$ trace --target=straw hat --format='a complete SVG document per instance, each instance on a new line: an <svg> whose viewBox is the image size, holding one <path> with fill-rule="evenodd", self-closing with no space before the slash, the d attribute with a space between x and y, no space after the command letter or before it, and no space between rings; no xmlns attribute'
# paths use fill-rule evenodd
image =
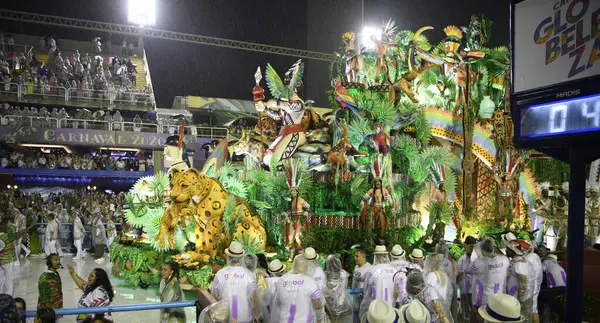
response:
<svg viewBox="0 0 600 323"><path fill-rule="evenodd" d="M397 258L402 257L405 255L405 251L403 249L400 245L394 245L391 251L391 256Z"/></svg>
<svg viewBox="0 0 600 323"><path fill-rule="evenodd" d="M504 246L507 246L509 242L510 242L517 239L517 238L512 232L508 232L508 233L502 235L501 238Z"/></svg>
<svg viewBox="0 0 600 323"><path fill-rule="evenodd" d="M515 240L508 242L505 244L506 248L511 250L513 251L519 256L523 255L523 251L520 248L520 247L519 243Z"/></svg>
<svg viewBox="0 0 600 323"><path fill-rule="evenodd" d="M409 255L410 259L415 260L424 260L424 257L423 252L421 249L417 248L414 248L410 256Z"/></svg>
<svg viewBox="0 0 600 323"><path fill-rule="evenodd" d="M270 264L269 262L268 270L269 272L274 273L278 273L284 270L284 266L283 265L279 259L272 260Z"/></svg>
<svg viewBox="0 0 600 323"><path fill-rule="evenodd" d="M232 241L229 247L225 250L225 254L229 255L228 256L237 258L239 257L243 257L245 253L243 249L243 248L242 244L236 241Z"/></svg>
<svg viewBox="0 0 600 323"><path fill-rule="evenodd" d="M304 256L307 260L312 261L316 260L318 256L314 248L310 247L304 250Z"/></svg>
<svg viewBox="0 0 600 323"><path fill-rule="evenodd" d="M483 306L478 309L478 311L482 318L488 322L521 322L525 319L521 314L521 306L518 300L512 296L504 294L495 294L489 299L487 306Z"/></svg>
<svg viewBox="0 0 600 323"><path fill-rule="evenodd" d="M431 322L431 319L429 311L419 300L414 300L407 304L403 305L400 309L400 316L403 320L400 322L413 323L427 323Z"/></svg>
<svg viewBox="0 0 600 323"><path fill-rule="evenodd" d="M373 254L386 254L388 253L386 249L385 245L377 245L374 250Z"/></svg>
<svg viewBox="0 0 600 323"><path fill-rule="evenodd" d="M373 301L372 301L368 309L368 312L364 314L361 320L362 323L367 323L365 322L374 323L382 323L399 322L401 316L399 311L383 300L378 299Z"/></svg>
<svg viewBox="0 0 600 323"><path fill-rule="evenodd" d="M547 256L548 259L552 259L556 261L558 260L558 259L557 255L553 254L551 254Z"/></svg>

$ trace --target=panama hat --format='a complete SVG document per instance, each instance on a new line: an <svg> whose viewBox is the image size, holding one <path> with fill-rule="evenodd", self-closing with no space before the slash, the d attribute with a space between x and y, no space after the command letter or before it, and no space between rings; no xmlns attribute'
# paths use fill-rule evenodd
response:
<svg viewBox="0 0 600 323"><path fill-rule="evenodd" d="M304 256L307 260L312 261L317 259L318 255L315 250L314 248L310 247L304 250Z"/></svg>
<svg viewBox="0 0 600 323"><path fill-rule="evenodd" d="M510 242L517 239L515 235L511 232L509 232L507 233L502 235L501 238L504 245L505 246L507 246L509 242Z"/></svg>
<svg viewBox="0 0 600 323"><path fill-rule="evenodd" d="M401 316L399 311L383 300L378 299L373 301L372 301L368 308L368 312L364 314L361 320L362 323L383 323L400 322L400 318Z"/></svg>
<svg viewBox="0 0 600 323"><path fill-rule="evenodd" d="M551 254L547 256L548 259L552 259L556 261L558 260L558 259L557 255L553 254Z"/></svg>
<svg viewBox="0 0 600 323"><path fill-rule="evenodd" d="M410 259L417 260L423 260L424 258L423 252L421 249L417 248L414 248L410 256L409 255Z"/></svg>
<svg viewBox="0 0 600 323"><path fill-rule="evenodd" d="M431 322L431 319L429 311L419 300L414 300L409 303L404 305L400 309L400 316L402 320L401 322L412 323L427 323Z"/></svg>
<svg viewBox="0 0 600 323"><path fill-rule="evenodd" d="M402 257L405 255L405 251L403 249L400 245L394 245L391 251L391 256L397 258Z"/></svg>
<svg viewBox="0 0 600 323"><path fill-rule="evenodd" d="M521 306L519 302L515 297L505 294L495 294L490 299L487 305L479 308L478 311L482 318L488 322L521 322L525 319L521 314Z"/></svg>
<svg viewBox="0 0 600 323"><path fill-rule="evenodd" d="M270 264L269 262L268 270L269 272L274 273L278 273L284 270L284 266L283 265L279 259L272 260Z"/></svg>
<svg viewBox="0 0 600 323"><path fill-rule="evenodd" d="M388 253L386 249L385 245L377 245L374 250L373 254L386 254Z"/></svg>
<svg viewBox="0 0 600 323"><path fill-rule="evenodd" d="M244 252L242 244L236 241L232 241L229 247L225 251L226 254L231 257L240 257L244 256L245 252Z"/></svg>

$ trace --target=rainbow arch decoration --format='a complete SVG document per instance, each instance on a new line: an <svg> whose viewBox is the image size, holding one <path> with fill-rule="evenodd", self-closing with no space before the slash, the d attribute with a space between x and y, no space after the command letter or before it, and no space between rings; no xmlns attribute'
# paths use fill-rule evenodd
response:
<svg viewBox="0 0 600 323"><path fill-rule="evenodd" d="M447 110L443 110L433 107L428 107L424 109L426 114L426 118L432 129L432 135L436 137L448 140L461 146L463 145L464 135L462 122L456 119L452 112ZM474 130L472 153L476 156L486 165L491 168L496 160L496 146L492 136L492 131L477 123L476 122ZM524 201L527 205L532 206L538 196L538 192L533 173L526 167L519 177L519 192L523 194Z"/></svg>

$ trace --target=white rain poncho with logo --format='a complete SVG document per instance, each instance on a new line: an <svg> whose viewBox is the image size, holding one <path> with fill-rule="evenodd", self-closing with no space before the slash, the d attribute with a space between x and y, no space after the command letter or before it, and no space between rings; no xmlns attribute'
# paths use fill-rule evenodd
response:
<svg viewBox="0 0 600 323"><path fill-rule="evenodd" d="M353 273L352 286L353 289L357 289L361 288L364 289L366 285L366 279L369 272L372 266L371 264L367 262L362 267L358 267L358 265L356 265ZM355 316L355 323L359 318L360 306L363 299L364 291L360 294L353 294L353 312Z"/></svg>
<svg viewBox="0 0 600 323"><path fill-rule="evenodd" d="M291 271L280 278L277 284L277 289L271 305L271 314L270 323L291 322L314 322L324 320L325 316L324 307L325 301L314 279L312 278L314 273L310 272L310 267L307 260L302 255L298 255L294 259Z"/></svg>
<svg viewBox="0 0 600 323"><path fill-rule="evenodd" d="M394 290L395 286L394 281L394 275L397 271L393 266L389 264L389 259L387 254L376 254L374 257L374 262L366 278L366 281L363 300L360 307L359 317L362 317L367 312L370 305L373 300L380 299L393 306L395 301L394 298Z"/></svg>
<svg viewBox="0 0 600 323"><path fill-rule="evenodd" d="M224 300L228 301L231 317L238 322L251 322L253 318L253 303L258 303L259 300L253 298L257 297L256 293L257 289L255 277L255 273L250 272L247 268L243 267L243 258L239 258L227 257L227 262L228 266L218 271L214 278L211 290L212 294L216 296L219 301Z"/></svg>
<svg viewBox="0 0 600 323"><path fill-rule="evenodd" d="M326 280L324 271L315 260L311 261L308 261L309 270L312 274L312 278L314 279L318 286L321 291L323 291L325 287L325 280Z"/></svg>
<svg viewBox="0 0 600 323"><path fill-rule="evenodd" d="M262 321L268 320L269 312L267 306L272 301L272 296L266 281L261 273L257 272L258 259L256 255L252 254L248 254L244 256L244 266L252 273L254 273L256 284L258 297L260 301L259 306L260 313L260 317Z"/></svg>
<svg viewBox="0 0 600 323"><path fill-rule="evenodd" d="M475 245L475 250L478 254L478 258L472 263L468 271L472 276L472 302L474 306L479 307L487 304L490 297L496 293L506 293L506 281L509 264L507 256L495 254L495 243L489 238Z"/></svg>
<svg viewBox="0 0 600 323"><path fill-rule="evenodd" d="M506 286L508 294L516 298L521 302L524 302L532 299L534 292L534 288L536 277L534 268L527 260L525 256L516 256L511 259L508 273ZM518 276L520 275L526 276L527 280L524 293L519 294L519 287Z"/></svg>
<svg viewBox="0 0 600 323"><path fill-rule="evenodd" d="M406 281L406 292L399 305L405 305L409 303L413 300L418 300L426 306L430 313L431 317L431 322L441 322L440 315L448 319L444 322L454 322L448 307L449 305L445 300L444 292L440 291L435 285L440 285L442 284L432 277L438 276L438 272L430 273L432 276L428 280L432 282L433 284L426 282L421 271L411 271L408 275ZM446 275L441 270L439 275Z"/></svg>
<svg viewBox="0 0 600 323"><path fill-rule="evenodd" d="M324 292L324 297L326 301L326 309L330 316L337 322L352 322L352 307L347 288L349 275L342 267L341 261L335 256L332 255L327 258L325 266L326 282Z"/></svg>

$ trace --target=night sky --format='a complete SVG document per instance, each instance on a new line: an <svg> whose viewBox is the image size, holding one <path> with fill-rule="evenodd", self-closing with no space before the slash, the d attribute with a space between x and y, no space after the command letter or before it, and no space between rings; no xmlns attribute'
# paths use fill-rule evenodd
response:
<svg viewBox="0 0 600 323"><path fill-rule="evenodd" d="M175 31L330 53L339 48L341 35L348 30L361 30L361 0L306 0L302 1L230 0L158 0L156 28ZM258 65L264 68L269 61L282 75L297 58L218 47L149 38L144 40L158 107L170 108L175 95L194 95L251 100L254 81L253 75ZM414 31L423 26L430 25L436 28L424 34L435 44L443 38L443 27L450 24L467 25L472 14L484 13L494 22L490 46L509 45L509 13L508 0L489 1L459 0L452 1L434 0L365 0L365 25L378 27L384 19L394 18L400 30L409 29ZM125 24L127 1L121 0L82 1L62 0L59 7L54 1L3 1L1 8L83 19ZM95 35L106 39L108 35L68 28L58 28L34 24L26 24L0 20L0 30L5 33L19 33L40 36L55 35L60 38L90 41ZM304 81L305 86L303 99L314 99L317 106L328 106L326 92L330 87L327 61L305 60L306 66ZM123 36L112 35L113 43L119 46Z"/></svg>

